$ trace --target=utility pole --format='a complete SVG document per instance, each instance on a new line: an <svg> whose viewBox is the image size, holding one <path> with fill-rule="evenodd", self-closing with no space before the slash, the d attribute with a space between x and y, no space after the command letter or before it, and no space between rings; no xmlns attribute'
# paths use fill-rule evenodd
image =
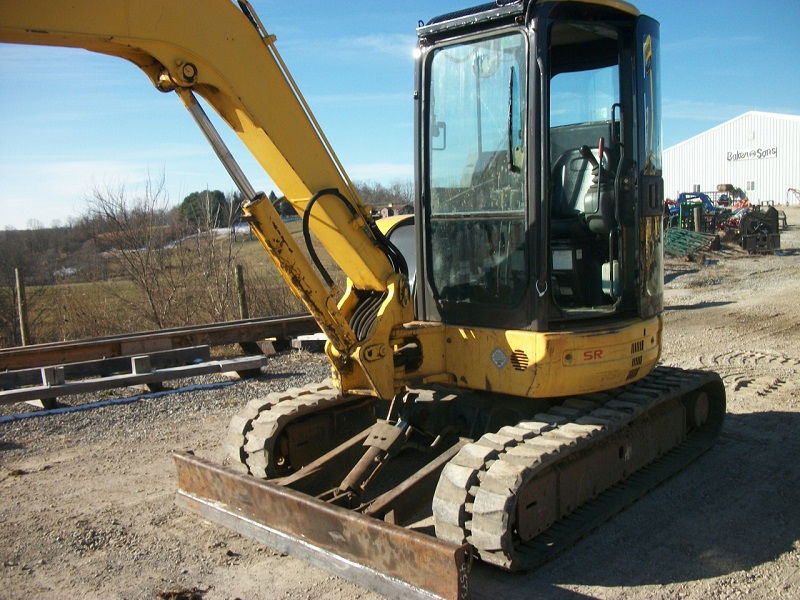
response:
<svg viewBox="0 0 800 600"><path fill-rule="evenodd" d="M21 339L21 346L27 346L29 337L28 326L27 304L25 294L25 288L23 278L18 268L15 268L15 276L16 296Z"/></svg>

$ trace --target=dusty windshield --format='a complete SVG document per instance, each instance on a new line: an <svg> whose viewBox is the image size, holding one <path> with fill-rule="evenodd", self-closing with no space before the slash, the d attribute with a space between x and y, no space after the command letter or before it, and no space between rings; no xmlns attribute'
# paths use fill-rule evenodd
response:
<svg viewBox="0 0 800 600"><path fill-rule="evenodd" d="M513 303L521 297L526 285L525 233L525 130L527 65L526 38L519 32L436 49L431 62L430 110L428 115L429 205L433 287L441 300L464 302Z"/></svg>
<svg viewBox="0 0 800 600"><path fill-rule="evenodd" d="M479 210L522 210L522 178L524 148L525 58L525 38L520 34L516 34L447 47L437 51L432 62L432 107L429 117L431 187L433 192L432 207L434 213L448 213ZM507 194L500 199L500 190Z"/></svg>

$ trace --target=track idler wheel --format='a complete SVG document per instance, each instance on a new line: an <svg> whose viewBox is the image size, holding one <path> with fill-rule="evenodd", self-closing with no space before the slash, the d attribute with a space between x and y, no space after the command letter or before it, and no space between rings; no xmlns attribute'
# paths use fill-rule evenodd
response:
<svg viewBox="0 0 800 600"><path fill-rule="evenodd" d="M700 390L683 400L686 409L687 427L689 431L702 427L708 421L710 400L708 395L704 390Z"/></svg>

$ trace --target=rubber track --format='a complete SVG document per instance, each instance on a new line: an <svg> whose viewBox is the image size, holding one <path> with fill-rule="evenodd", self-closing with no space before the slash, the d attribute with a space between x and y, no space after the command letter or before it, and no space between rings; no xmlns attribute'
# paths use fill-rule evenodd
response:
<svg viewBox="0 0 800 600"><path fill-rule="evenodd" d="M274 463L274 446L279 436L280 430L296 418L350 401L352 397L342 397L329 379L321 383L310 384L301 388L290 388L284 391L272 393L265 397L252 400L237 414L233 417L229 426L227 442L230 467L242 473L248 473L263 478L278 476Z"/></svg>
<svg viewBox="0 0 800 600"><path fill-rule="evenodd" d="M512 539L511 527L519 487L534 480L537 473L576 454L596 440L606 438L649 411L720 378L714 373L660 367L638 382L610 392L571 398L528 421L487 434L463 448L443 470L432 505L437 537L456 543L470 542L484 561L512 570L527 569L545 561L580 538L675 472L712 445L721 423L710 424L691 435L685 442L578 508L529 542Z"/></svg>

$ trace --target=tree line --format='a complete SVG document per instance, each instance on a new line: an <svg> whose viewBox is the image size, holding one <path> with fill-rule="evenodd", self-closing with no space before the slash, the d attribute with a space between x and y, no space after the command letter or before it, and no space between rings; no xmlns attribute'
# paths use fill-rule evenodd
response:
<svg viewBox="0 0 800 600"><path fill-rule="evenodd" d="M143 193L131 195L124 187L93 189L86 211L66 224L47 228L34 221L30 229L0 231L0 347L16 346L21 342L14 272L18 270L27 287L29 344L227 320L239 318L234 269L242 249L235 232L241 221L241 197L237 192L225 193L215 189L189 193L178 206L169 206L163 179L148 182ZM277 281L268 260L264 271L247 272L247 303L252 317L295 312L303 309L281 281ZM355 185L364 202L374 207L407 205L413 202L413 185L407 182L390 185L359 183ZM291 205L271 192L270 199L282 216L296 215Z"/></svg>

